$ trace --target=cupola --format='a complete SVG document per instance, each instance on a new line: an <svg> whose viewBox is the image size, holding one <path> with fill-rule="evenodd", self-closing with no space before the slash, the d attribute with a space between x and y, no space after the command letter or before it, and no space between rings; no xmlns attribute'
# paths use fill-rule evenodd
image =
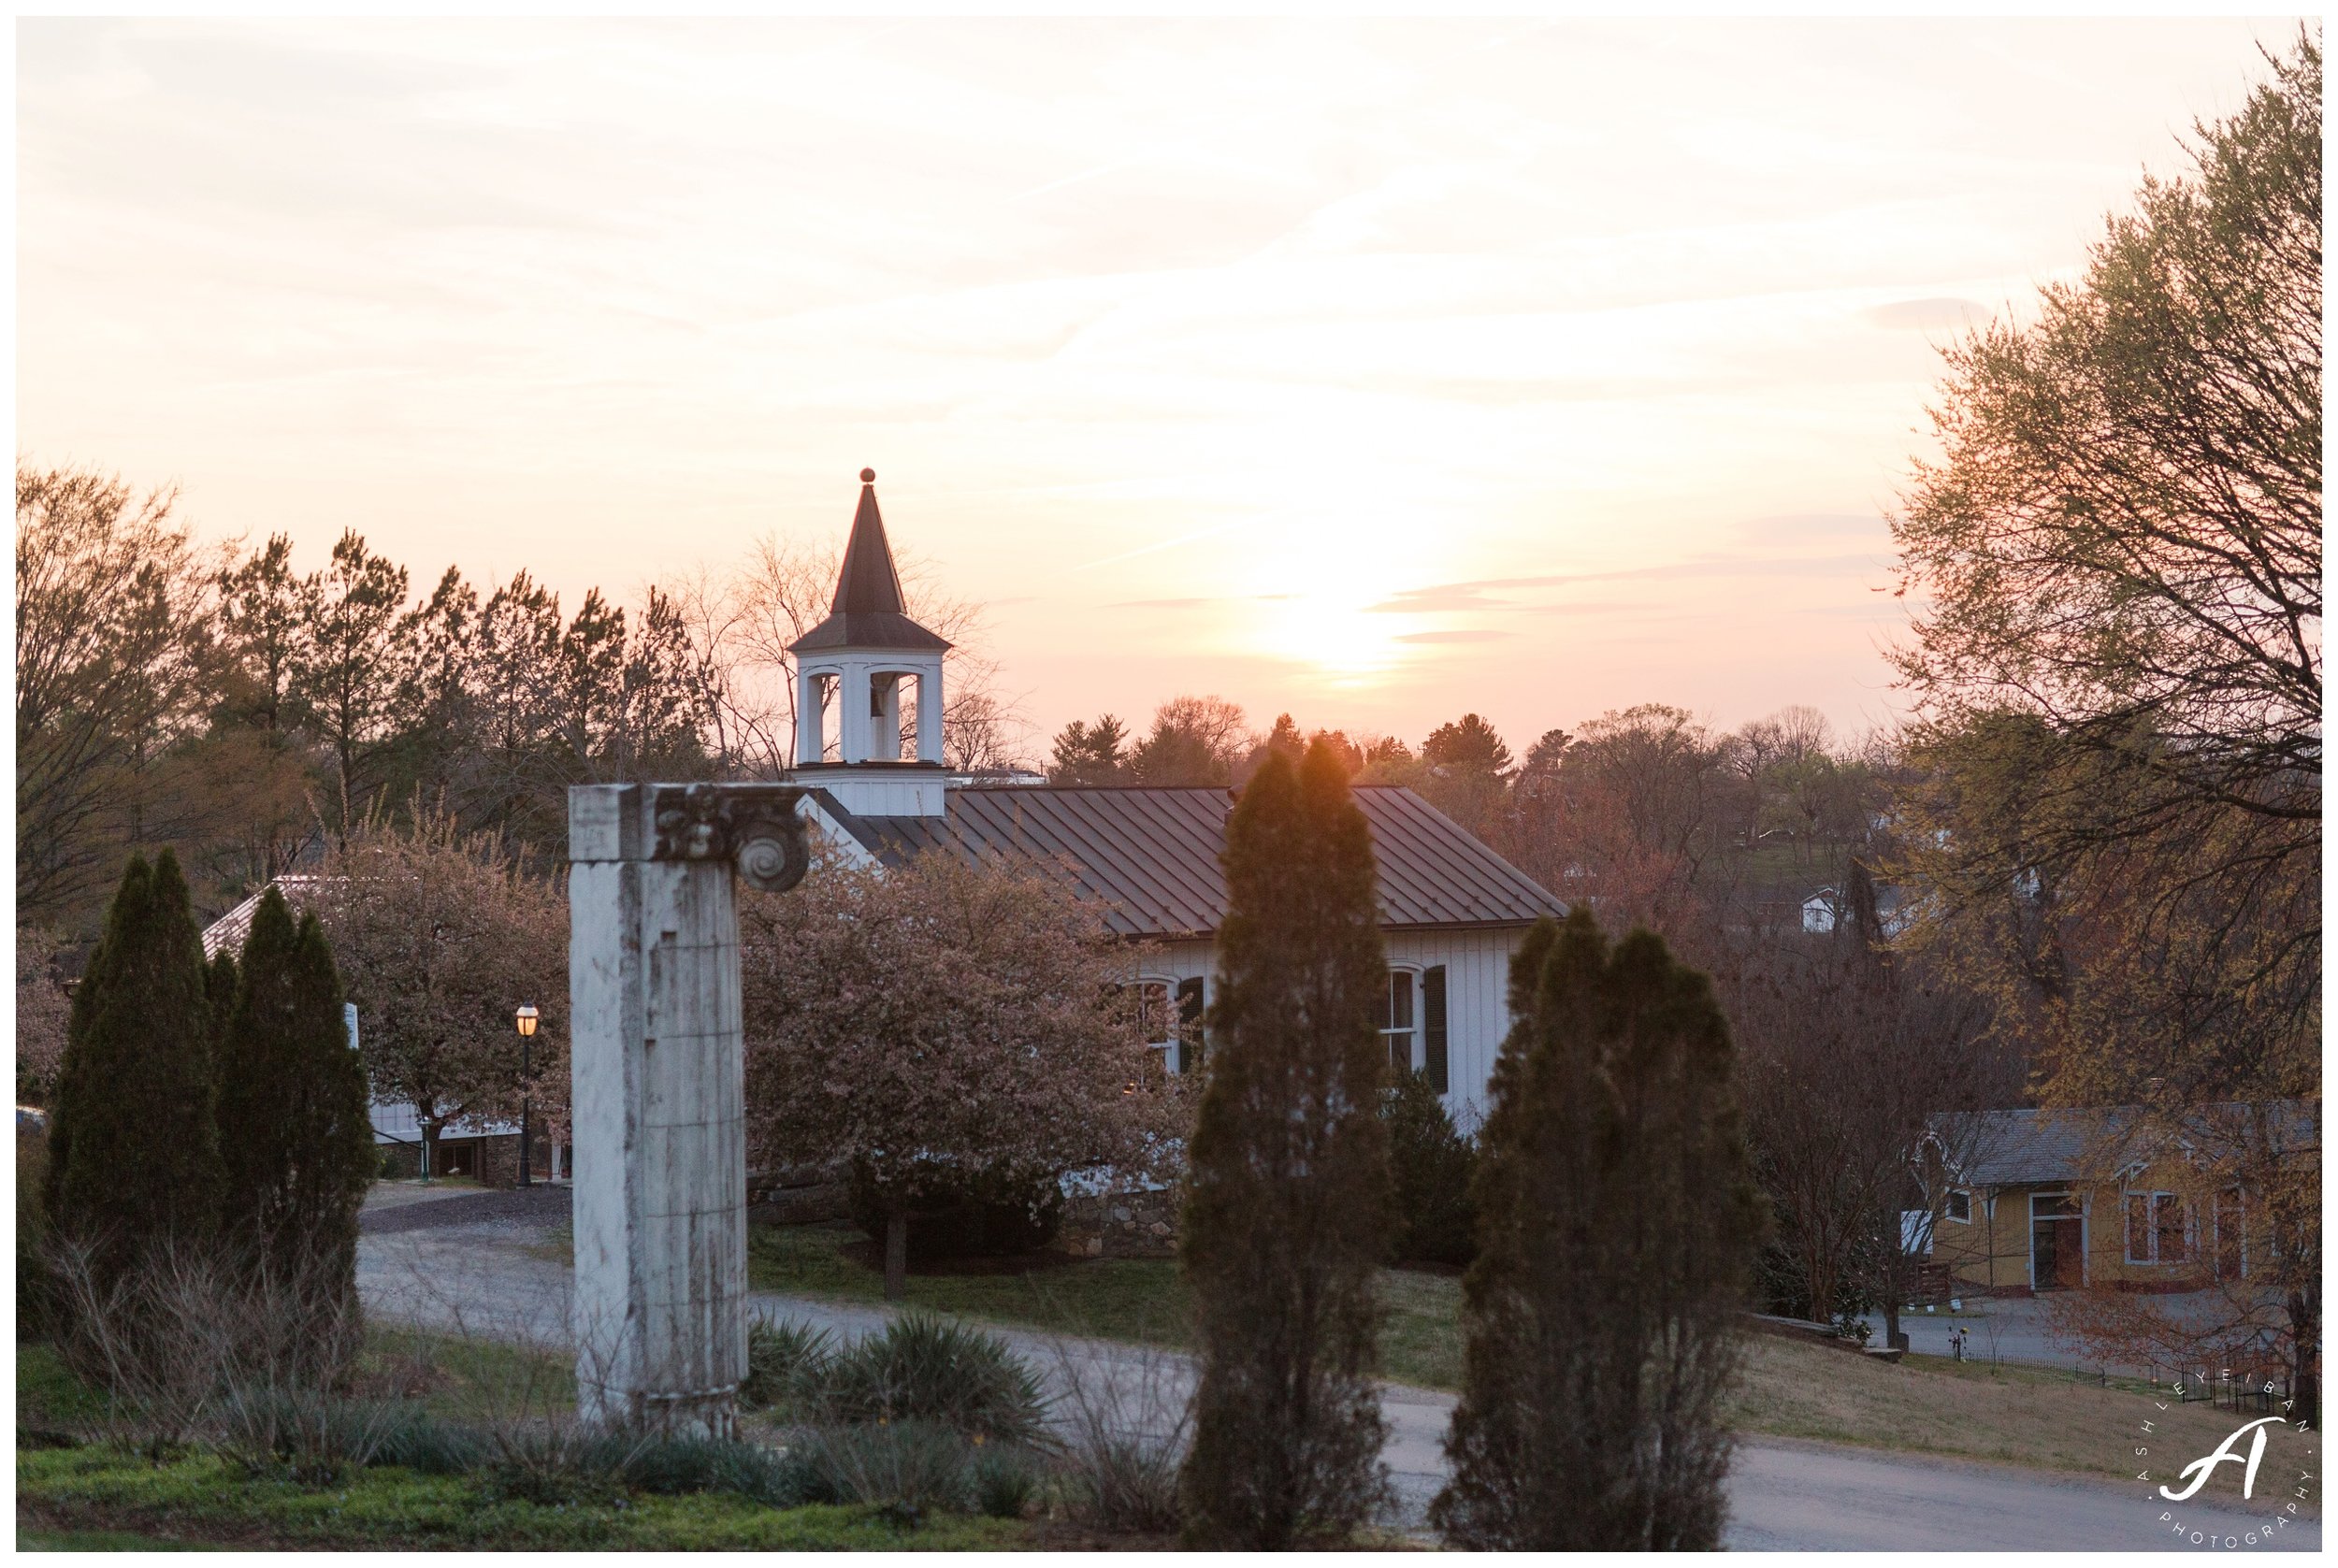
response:
<svg viewBox="0 0 2338 1568"><path fill-rule="evenodd" d="M943 662L950 644L909 617L873 487L874 472L864 468L859 500L829 616L789 647L798 666L796 770L800 782L829 790L848 810L862 815L942 815L944 809ZM914 702L912 724L903 726L905 690Z"/></svg>

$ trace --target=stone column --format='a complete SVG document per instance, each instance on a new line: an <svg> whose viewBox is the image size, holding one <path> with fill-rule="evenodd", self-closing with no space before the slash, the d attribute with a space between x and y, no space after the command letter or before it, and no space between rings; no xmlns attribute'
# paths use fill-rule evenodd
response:
<svg viewBox="0 0 2338 1568"><path fill-rule="evenodd" d="M745 1160L741 994L734 872L759 888L785 891L801 879L809 856L795 787L777 785L637 784L570 788L572 1137L578 1152L572 1181L578 1410L593 1423L714 1437L732 1434L736 1389L745 1374Z"/></svg>

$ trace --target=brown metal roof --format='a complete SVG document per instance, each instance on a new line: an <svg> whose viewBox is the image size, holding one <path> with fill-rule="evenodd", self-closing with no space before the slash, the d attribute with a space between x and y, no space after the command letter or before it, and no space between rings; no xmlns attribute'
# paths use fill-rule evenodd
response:
<svg viewBox="0 0 2338 1568"><path fill-rule="evenodd" d="M1114 928L1132 936L1205 936L1216 930L1226 913L1226 888L1220 860L1234 793L1222 788L1023 786L965 786L947 791L944 817L859 817L822 792L822 805L860 844L886 864L940 847L977 860L1062 864L1084 894L1111 903ZM1543 915L1563 916L1566 906L1407 788L1362 785L1353 793L1373 831L1383 927L1394 929L1525 925Z"/></svg>
<svg viewBox="0 0 2338 1568"><path fill-rule="evenodd" d="M915 650L947 649L951 644L909 618L873 489L873 473L864 468L862 489L829 617L789 646L791 652L809 652L833 647Z"/></svg>

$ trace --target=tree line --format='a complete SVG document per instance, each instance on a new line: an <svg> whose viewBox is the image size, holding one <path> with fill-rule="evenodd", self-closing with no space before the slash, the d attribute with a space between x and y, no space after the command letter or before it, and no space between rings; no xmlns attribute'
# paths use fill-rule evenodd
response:
<svg viewBox="0 0 2338 1568"><path fill-rule="evenodd" d="M426 587L350 529L313 570L300 571L283 534L253 548L197 537L169 489L142 493L97 470L20 465L17 479L17 922L54 928L75 942L94 937L100 899L128 855L171 848L184 866L199 909L217 910L352 838L368 820L444 815L460 833L492 832L522 861L550 865L564 854L568 785L635 778L775 778L792 762L794 681L788 644L821 619L835 578L834 551L765 539L727 570L696 569L647 586L630 610L593 589L571 610L525 570L499 583L472 583L451 566ZM995 694L973 608L929 591L914 560L904 571L917 613L954 640L945 752L959 767L994 766L1014 734L1011 706Z"/></svg>

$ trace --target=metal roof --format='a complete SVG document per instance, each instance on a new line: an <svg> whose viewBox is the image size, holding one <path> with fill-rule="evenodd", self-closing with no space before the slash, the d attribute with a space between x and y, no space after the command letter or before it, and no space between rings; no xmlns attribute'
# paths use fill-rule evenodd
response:
<svg viewBox="0 0 2338 1568"><path fill-rule="evenodd" d="M897 865L927 850L945 849L973 860L1062 866L1083 894L1112 904L1111 925L1126 936L1208 936L1223 922L1228 899L1220 860L1234 794L1221 787L1093 787L1013 785L952 788L942 817L856 816L821 791L825 812L882 863ZM1394 929L1523 925L1566 913L1566 905L1407 788L1361 785L1353 793L1369 824L1377 856L1382 925Z"/></svg>
<svg viewBox="0 0 2338 1568"><path fill-rule="evenodd" d="M841 648L915 650L948 649L950 643L909 618L873 489L873 471L863 469L863 486L829 617L789 646L791 652Z"/></svg>
<svg viewBox="0 0 2338 1568"><path fill-rule="evenodd" d="M208 962L224 949L240 957L253 920L268 886L280 888L298 917L303 891L324 879L314 874L286 873L278 876L204 929L201 935L204 957Z"/></svg>

